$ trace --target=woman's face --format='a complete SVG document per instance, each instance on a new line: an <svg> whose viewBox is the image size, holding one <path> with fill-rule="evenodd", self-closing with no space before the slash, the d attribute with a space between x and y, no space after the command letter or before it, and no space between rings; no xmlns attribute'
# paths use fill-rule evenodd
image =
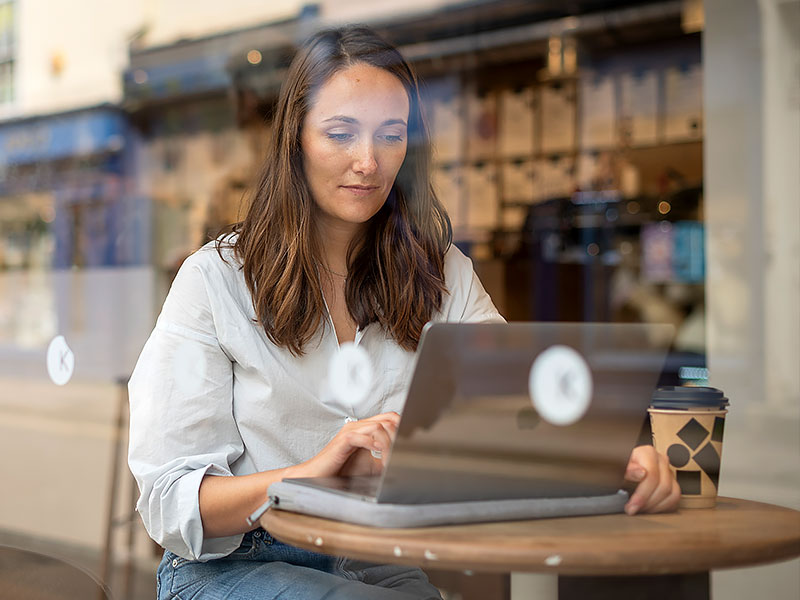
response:
<svg viewBox="0 0 800 600"><path fill-rule="evenodd" d="M409 100L402 82L388 71L363 63L359 63L335 74L320 88L304 121L301 134L304 172L314 200L319 209L323 227L357 228L376 214L385 202L406 154Z"/></svg>

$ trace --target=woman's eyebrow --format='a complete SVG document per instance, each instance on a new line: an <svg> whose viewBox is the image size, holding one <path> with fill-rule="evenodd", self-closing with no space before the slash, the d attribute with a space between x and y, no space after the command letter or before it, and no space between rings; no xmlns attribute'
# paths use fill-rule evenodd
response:
<svg viewBox="0 0 800 600"><path fill-rule="evenodd" d="M336 115L322 121L324 123L335 121L339 121L351 124L360 124L359 120L355 118L342 115ZM382 126L398 124L405 126L407 126L405 120L401 119L387 119L380 125Z"/></svg>

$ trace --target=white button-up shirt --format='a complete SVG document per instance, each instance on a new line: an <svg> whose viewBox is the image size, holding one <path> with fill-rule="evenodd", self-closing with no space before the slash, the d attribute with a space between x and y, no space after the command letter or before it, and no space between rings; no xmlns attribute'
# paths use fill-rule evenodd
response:
<svg viewBox="0 0 800 600"><path fill-rule="evenodd" d="M300 358L269 341L262 327L255 323L255 310L239 263L230 249L222 249L227 263L220 259L212 241L185 260L172 285L154 329L142 351L129 384L130 404L129 464L142 493L136 506L152 539L183 558L207 560L227 555L239 546L243 535L205 539L200 515L198 493L204 475L244 475L298 464L314 456L331 440L349 418L363 418L390 411L401 412L411 377L415 353L404 350L375 323L357 332L355 343L368 353L375 375L371 393L356 406L339 403L327 391L328 364L340 348L330 318ZM502 319L473 271L472 262L453 246L445 255L446 295L434 321L493 321Z"/></svg>

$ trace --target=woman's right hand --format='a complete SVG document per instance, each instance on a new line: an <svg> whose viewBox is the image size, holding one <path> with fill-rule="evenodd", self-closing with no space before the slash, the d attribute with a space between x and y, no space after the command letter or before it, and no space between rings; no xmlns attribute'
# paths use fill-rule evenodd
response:
<svg viewBox="0 0 800 600"><path fill-rule="evenodd" d="M266 491L271 484L286 478L343 475L365 475L379 473L382 469L398 427L400 417L397 413L391 412L346 424L318 454L306 462L293 466L241 476L228 476L206 475L201 482L199 493L200 512L205 536L212 538L240 534L253 528L244 519L264 502ZM380 451L383 459L375 459L370 451Z"/></svg>
<svg viewBox="0 0 800 600"><path fill-rule="evenodd" d="M294 468L305 477L317 477L343 475L372 475L380 472L386 460L399 424L400 416L397 412L389 412L345 424L329 443L315 456ZM373 450L381 453L381 459L372 457Z"/></svg>

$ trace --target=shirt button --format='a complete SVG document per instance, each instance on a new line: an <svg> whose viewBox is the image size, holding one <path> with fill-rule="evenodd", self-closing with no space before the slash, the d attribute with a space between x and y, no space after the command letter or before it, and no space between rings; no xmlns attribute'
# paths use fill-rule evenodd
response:
<svg viewBox="0 0 800 600"><path fill-rule="evenodd" d="M348 423L357 421L358 419L349 416L345 418L345 423Z"/></svg>
<svg viewBox="0 0 800 600"><path fill-rule="evenodd" d="M261 533L260 531L256 531L254 534L254 537L258 538L261 537Z"/></svg>
<svg viewBox="0 0 800 600"><path fill-rule="evenodd" d="M173 567L177 567L178 565L178 561L177 559L173 559L172 564Z"/></svg>

